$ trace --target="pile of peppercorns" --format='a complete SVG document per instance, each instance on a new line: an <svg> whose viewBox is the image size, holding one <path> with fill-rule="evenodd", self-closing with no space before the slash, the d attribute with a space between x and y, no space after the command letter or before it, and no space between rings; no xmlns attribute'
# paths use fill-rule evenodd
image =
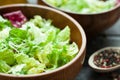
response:
<svg viewBox="0 0 120 80"><path fill-rule="evenodd" d="M112 50L114 49L109 49L102 51L96 55L94 57L94 64L99 67L104 68L109 68L117 65L120 64L120 50L116 49Z"/></svg>

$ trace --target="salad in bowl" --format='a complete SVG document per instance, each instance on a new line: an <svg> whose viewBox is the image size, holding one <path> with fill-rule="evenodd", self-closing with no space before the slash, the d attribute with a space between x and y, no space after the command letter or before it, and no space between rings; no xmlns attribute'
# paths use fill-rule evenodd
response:
<svg viewBox="0 0 120 80"><path fill-rule="evenodd" d="M78 47L76 43L70 41L70 30L69 26L67 26L63 29L62 30L58 28L53 25L51 20L49 19L47 20L38 15L35 15L32 19L28 20L24 14L23 15L21 11L16 11L8 13L2 15L1 17L0 15L0 72L3 73L18 75L19 75L37 74L50 71L55 69L63 65L64 65L70 61L75 57L78 52Z"/></svg>
<svg viewBox="0 0 120 80"><path fill-rule="evenodd" d="M62 10L70 12L77 13L85 14L88 13L86 14L91 13L97 13L107 11L115 7L119 2L118 1L120 0L42 0L44 1L52 6L53 6Z"/></svg>

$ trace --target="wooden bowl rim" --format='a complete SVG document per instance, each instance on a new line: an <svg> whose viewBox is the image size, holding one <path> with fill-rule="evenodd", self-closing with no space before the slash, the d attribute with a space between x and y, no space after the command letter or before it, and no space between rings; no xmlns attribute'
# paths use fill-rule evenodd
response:
<svg viewBox="0 0 120 80"><path fill-rule="evenodd" d="M31 78L36 77L40 76L38 77L42 76L46 76L50 74L58 72L65 69L71 65L79 59L79 58L84 52L86 48L86 36L84 31L80 24L74 19L70 16L68 15L67 14L55 9L53 9L49 7L39 5L31 4L13 4L9 5L1 6L0 9L8 8L13 7L31 7L45 9L55 12L67 18L73 22L77 27L79 30L81 34L82 42L81 47L78 53L75 58L68 63L56 69L49 72L37 74L27 75L15 75L3 73L0 73L1 76L11 77L14 78L19 78L17 77L22 78L29 78L27 77Z"/></svg>

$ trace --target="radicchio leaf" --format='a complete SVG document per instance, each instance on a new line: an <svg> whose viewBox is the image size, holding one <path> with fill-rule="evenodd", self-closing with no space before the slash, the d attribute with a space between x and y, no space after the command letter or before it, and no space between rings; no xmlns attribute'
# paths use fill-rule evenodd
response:
<svg viewBox="0 0 120 80"><path fill-rule="evenodd" d="M27 20L27 19L21 11L19 10L20 11L16 11L4 14L3 16L9 20L10 20L13 25L14 26L18 28L20 28L22 24L26 22Z"/></svg>

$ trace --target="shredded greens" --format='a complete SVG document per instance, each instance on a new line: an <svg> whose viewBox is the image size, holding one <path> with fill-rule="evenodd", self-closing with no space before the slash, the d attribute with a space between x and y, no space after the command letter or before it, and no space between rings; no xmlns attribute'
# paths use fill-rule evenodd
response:
<svg viewBox="0 0 120 80"><path fill-rule="evenodd" d="M46 2L55 7L68 11L78 13L97 13L106 11L114 7L117 1L115 0L45 0Z"/></svg>
<svg viewBox="0 0 120 80"><path fill-rule="evenodd" d="M19 28L13 27L9 20L5 19L0 16L0 72L5 73L17 75L36 74L38 74L44 72L50 71L64 65L74 58L78 52L78 47L76 43L74 42L70 43L70 30L69 26L67 26L63 29L61 30L50 23L53 21L44 19L40 16L36 15L33 19L31 19L22 25L23 26Z"/></svg>

